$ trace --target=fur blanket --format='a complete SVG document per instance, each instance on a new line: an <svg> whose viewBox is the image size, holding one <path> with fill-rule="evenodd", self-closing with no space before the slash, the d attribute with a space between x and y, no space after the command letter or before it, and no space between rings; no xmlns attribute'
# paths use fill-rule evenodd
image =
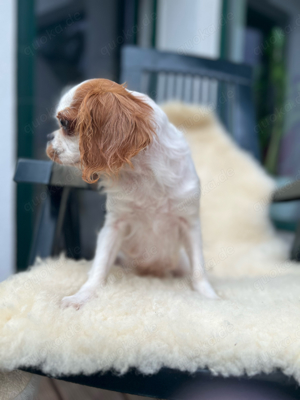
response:
<svg viewBox="0 0 300 400"><path fill-rule="evenodd" d="M206 300L191 290L184 278L163 279L140 277L125 273L120 267L115 266L109 276L107 286L99 292L99 296L78 311L71 308L63 310L60 306L61 297L75 293L86 279L90 263L84 260L77 262L63 257L40 261L29 271L15 275L0 285L0 368L11 371L21 366L40 366L44 372L54 375L88 373L113 369L123 374L132 366L147 374L154 373L164 366L192 372L198 368L207 367L217 374L237 376L246 373L250 375L281 369L285 374L294 376L300 383L300 360L298 356L300 345L299 295L300 291L300 270L298 264L288 261L288 246L275 232L268 217L269 203L274 187L274 182L251 157L237 147L208 110L173 103L164 107L171 121L185 131L202 184L201 214L206 264L212 282L223 300L217 301Z"/></svg>

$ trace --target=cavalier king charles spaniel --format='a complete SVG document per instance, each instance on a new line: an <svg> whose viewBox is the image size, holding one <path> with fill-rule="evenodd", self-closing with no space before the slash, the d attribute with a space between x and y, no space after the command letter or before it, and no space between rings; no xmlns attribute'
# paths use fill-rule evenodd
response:
<svg viewBox="0 0 300 400"><path fill-rule="evenodd" d="M97 294L100 286L104 285L110 269L115 262L142 275L149 274L161 277L171 275L185 275L189 277L193 288L207 299L219 298L206 277L202 249L201 228L199 215L200 183L191 156L189 147L182 133L170 123L166 115L159 106L146 95L128 90L124 86L105 79L92 79L75 86L60 99L57 109L59 128L48 136L47 155L54 161L61 164L75 166L81 169L83 179L88 183L96 183L101 176L101 183L107 196L107 212L104 225L98 236L95 256L87 280L77 293L63 298L62 303L64 307L72 306L78 309Z"/></svg>

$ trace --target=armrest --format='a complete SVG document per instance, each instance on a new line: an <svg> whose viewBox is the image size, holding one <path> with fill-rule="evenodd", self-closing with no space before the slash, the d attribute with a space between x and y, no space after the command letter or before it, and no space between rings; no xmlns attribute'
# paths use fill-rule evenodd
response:
<svg viewBox="0 0 300 400"><path fill-rule="evenodd" d="M300 200L300 180L299 180L292 182L276 190L273 196L273 202L284 202L291 201Z"/></svg>
<svg viewBox="0 0 300 400"><path fill-rule="evenodd" d="M63 166L49 161L26 159L19 159L17 163L14 177L14 181L20 183L31 183L44 184L54 186L64 186L82 189L96 189L95 185L88 184L82 180L81 173L77 168L69 166Z"/></svg>

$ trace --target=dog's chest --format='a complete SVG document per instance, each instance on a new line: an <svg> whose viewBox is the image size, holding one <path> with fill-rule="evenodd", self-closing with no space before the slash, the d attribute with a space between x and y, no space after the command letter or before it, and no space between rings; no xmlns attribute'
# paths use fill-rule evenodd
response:
<svg viewBox="0 0 300 400"><path fill-rule="evenodd" d="M128 229L124 239L122 248L129 257L136 258L146 257L147 263L156 259L166 259L170 260L174 257L177 258L177 254L180 247L180 233L182 222L181 210L177 205L182 203L180 198L179 204L176 195L173 199L168 191L164 191L159 187L152 185L149 187L141 187L134 193L123 198L118 207L116 204L113 212L119 214L119 218L126 221Z"/></svg>
<svg viewBox="0 0 300 400"><path fill-rule="evenodd" d="M128 221L127 229L122 248L129 257L136 258L141 258L146 257L144 261L147 264L156 259L171 259L176 256L180 246L180 229L181 221L177 216L164 211L164 207L160 210L148 210L137 208L128 216L127 223Z"/></svg>
<svg viewBox="0 0 300 400"><path fill-rule="evenodd" d="M174 222L179 217L183 217L191 214L194 216L198 209L200 192L199 187L189 180L185 178L173 185L166 185L152 174L144 175L128 174L118 184L107 190L107 210L117 216L122 218L128 216L134 219L138 219L147 221L162 220Z"/></svg>

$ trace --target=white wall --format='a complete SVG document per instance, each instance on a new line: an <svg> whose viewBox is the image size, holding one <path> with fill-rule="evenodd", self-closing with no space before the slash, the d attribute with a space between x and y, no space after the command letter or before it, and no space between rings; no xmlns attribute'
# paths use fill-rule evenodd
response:
<svg viewBox="0 0 300 400"><path fill-rule="evenodd" d="M158 0L158 7L157 34L157 48L161 50L171 51L189 55L194 55L212 58L218 58L220 50L220 41L222 6L222 0Z"/></svg>
<svg viewBox="0 0 300 400"><path fill-rule="evenodd" d="M14 271L15 254L14 241L15 223L14 219L15 209L15 187L12 180L15 164L15 144L16 140L15 123L15 85L16 71L15 67L16 37L15 31L16 25L16 8L15 0L0 0L0 46L1 50L0 59L0 119L1 123L0 142L0 149L1 153L0 162L0 281L3 280Z"/></svg>

